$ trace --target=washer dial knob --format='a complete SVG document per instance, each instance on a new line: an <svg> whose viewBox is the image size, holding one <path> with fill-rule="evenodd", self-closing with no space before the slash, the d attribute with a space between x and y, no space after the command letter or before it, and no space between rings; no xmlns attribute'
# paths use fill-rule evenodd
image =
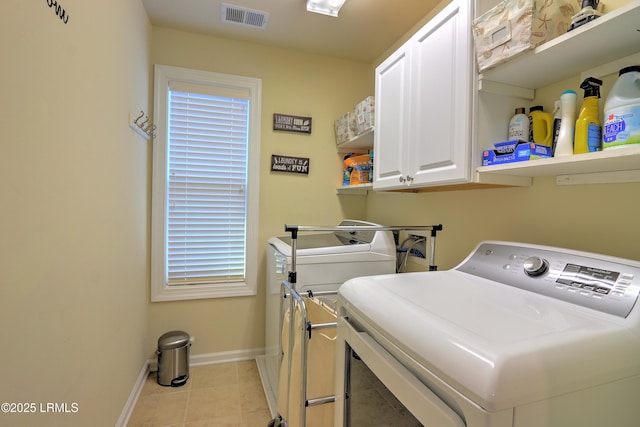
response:
<svg viewBox="0 0 640 427"><path fill-rule="evenodd" d="M533 256L526 259L523 264L525 273L529 276L534 277L539 276L543 274L548 271L549 266L548 261L540 257L536 256Z"/></svg>

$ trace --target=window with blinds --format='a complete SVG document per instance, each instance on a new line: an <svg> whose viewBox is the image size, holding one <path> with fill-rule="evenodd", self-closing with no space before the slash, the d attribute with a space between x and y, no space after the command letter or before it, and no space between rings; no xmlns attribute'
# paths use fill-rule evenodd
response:
<svg viewBox="0 0 640 427"><path fill-rule="evenodd" d="M168 203L167 243L168 285L243 281L245 268L246 188L248 136L248 100L170 90L169 114Z"/></svg>
<svg viewBox="0 0 640 427"><path fill-rule="evenodd" d="M255 253L257 230L257 209L250 208L257 205L257 168L252 172L251 164L257 162L256 137L260 130L255 128L257 109L253 103L258 101L255 84L245 85L245 78L166 67L156 66L156 107L162 111L158 119L166 118L161 132L156 134L164 155L154 156L154 195L162 199L162 203L152 202L152 215L162 226L152 226L152 240L162 240L162 245L152 244L152 300L198 298L255 294L255 270L249 254ZM184 77L171 77L180 69L189 73ZM202 80L193 79L193 73L197 73Z"/></svg>

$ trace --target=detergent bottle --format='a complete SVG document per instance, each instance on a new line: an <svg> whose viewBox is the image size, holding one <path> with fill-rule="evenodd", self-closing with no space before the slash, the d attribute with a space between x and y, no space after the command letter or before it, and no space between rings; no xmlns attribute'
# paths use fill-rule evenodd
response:
<svg viewBox="0 0 640 427"><path fill-rule="evenodd" d="M532 106L529 113L530 121L530 137L529 141L535 142L537 144L544 145L550 147L552 146L554 121L552 115L543 111L543 106Z"/></svg>
<svg viewBox="0 0 640 427"><path fill-rule="evenodd" d="M508 140L516 140L529 141L529 119L525 113L525 107L517 108L516 107L514 116L510 120L508 132Z"/></svg>
<svg viewBox="0 0 640 427"><path fill-rule="evenodd" d="M553 125L552 149L554 153L557 145L562 117L561 104L561 100L556 100L554 104Z"/></svg>
<svg viewBox="0 0 640 427"><path fill-rule="evenodd" d="M576 118L575 116L577 95L575 91L571 90L565 90L560 97L561 109L561 119L559 128L557 144L556 144L554 152L554 157L571 156L574 150L573 146Z"/></svg>
<svg viewBox="0 0 640 427"><path fill-rule="evenodd" d="M598 107L600 95L600 87L603 81L592 77L588 77L582 83L580 88L584 90L584 98L575 127L574 154L579 154L598 151L601 149L602 136L601 122L599 118L599 112Z"/></svg>
<svg viewBox="0 0 640 427"><path fill-rule="evenodd" d="M603 149L626 147L635 144L640 144L640 65L623 68L620 70L618 79L614 84L604 104Z"/></svg>

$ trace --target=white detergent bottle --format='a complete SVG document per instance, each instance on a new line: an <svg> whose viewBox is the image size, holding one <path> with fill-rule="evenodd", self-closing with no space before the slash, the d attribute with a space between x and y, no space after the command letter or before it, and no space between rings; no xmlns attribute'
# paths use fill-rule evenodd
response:
<svg viewBox="0 0 640 427"><path fill-rule="evenodd" d="M573 147L576 118L576 107L577 95L575 91L571 90L565 90L560 97L561 109L561 120L557 143L555 148L554 157L568 156L573 155L574 151Z"/></svg>
<svg viewBox="0 0 640 427"><path fill-rule="evenodd" d="M603 150L615 148L627 147L636 144L640 144L640 65L637 65L624 68L620 70L618 79L614 84L604 104L604 121L602 143L603 141Z"/></svg>
<svg viewBox="0 0 640 427"><path fill-rule="evenodd" d="M511 119L509 124L508 135L509 140L517 140L528 141L530 132L529 127L529 119L525 112L525 107L517 108L516 107L514 116Z"/></svg>

